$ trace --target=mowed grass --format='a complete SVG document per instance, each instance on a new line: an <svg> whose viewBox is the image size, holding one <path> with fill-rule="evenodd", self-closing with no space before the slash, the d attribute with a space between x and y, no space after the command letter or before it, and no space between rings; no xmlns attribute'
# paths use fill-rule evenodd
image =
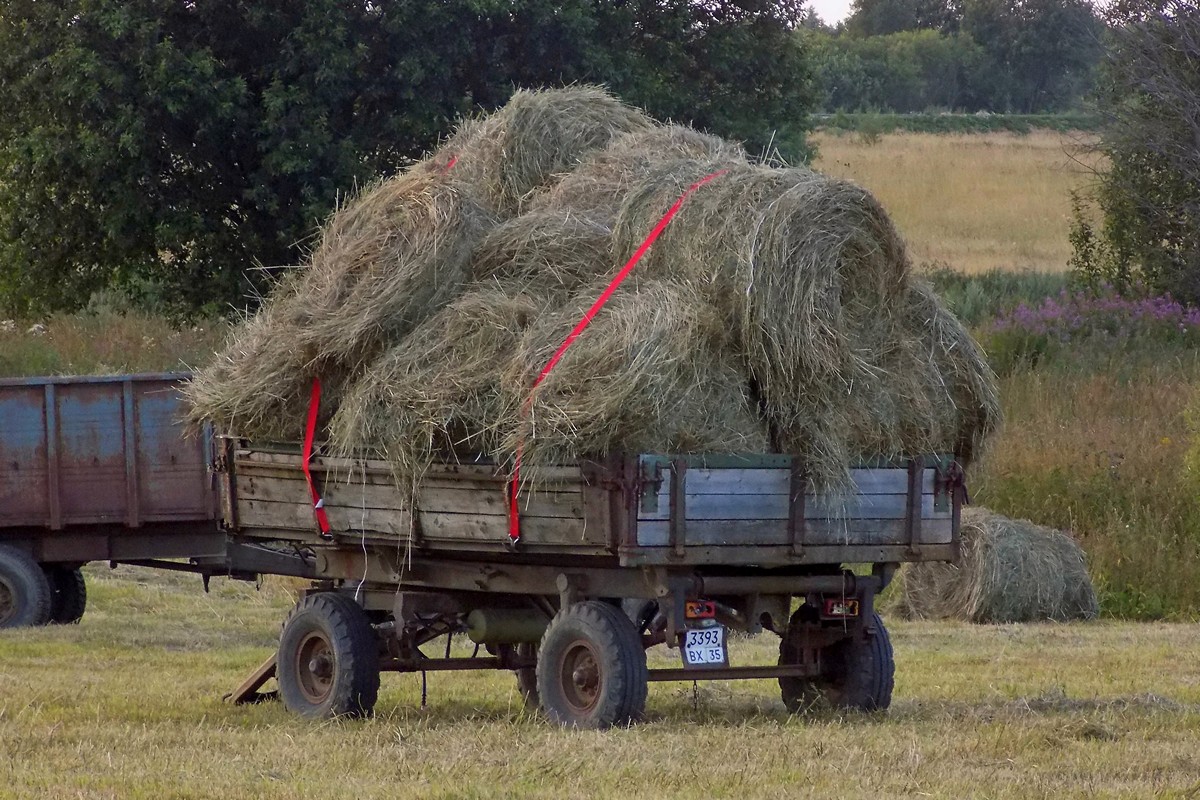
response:
<svg viewBox="0 0 1200 800"><path fill-rule="evenodd" d="M1085 136L1038 130L1027 135L1007 133L969 134L929 134L899 133L870 137L854 134L819 133L813 136L820 155L813 165L820 171L857 182L877 195L907 240L916 263L943 264L970 274L997 268L1060 271L1066 268L1071 251L1068 237L1071 213L1071 192L1088 184L1096 156L1082 152Z"/></svg>
<svg viewBox="0 0 1200 800"><path fill-rule="evenodd" d="M374 720L315 723L292 717L276 702L236 708L220 701L270 650L291 599L287 588L214 581L212 595L202 595L198 579L124 568L116 571L88 569L93 603L80 626L0 631L0 796L26 798L397 797L679 798L882 797L1194 797L1200 790L1200 630L1190 625L1111 623L981 627L950 623L891 623L898 667L894 704L889 715L788 717L772 681L652 685L646 723L607 732L564 731L524 711L509 673L430 674L428 707L420 709L420 677L386 675ZM770 634L735 642L735 663L770 662L778 640ZM655 664L673 662L658 648Z"/></svg>

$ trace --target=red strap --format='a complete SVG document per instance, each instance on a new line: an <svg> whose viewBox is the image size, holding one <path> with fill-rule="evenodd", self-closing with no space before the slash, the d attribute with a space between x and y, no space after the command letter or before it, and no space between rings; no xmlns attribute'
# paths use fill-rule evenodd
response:
<svg viewBox="0 0 1200 800"><path fill-rule="evenodd" d="M330 527L322 499L317 489L312 476L309 464L312 456L318 416L321 393L320 378L314 377L308 408L302 459L302 467L312 498L315 515L322 537L329 538Z"/></svg>
<svg viewBox="0 0 1200 800"><path fill-rule="evenodd" d="M532 390L539 386L562 358L575 340L590 324L594 318L645 255L679 211L688 197L705 184L729 171L722 169L708 175L689 186L659 220L653 229L572 330L545 365L531 386L531 391L522 406L523 417L529 413L533 400ZM520 440L516 451L513 472L508 485L509 503L509 535L512 545L520 540L520 520L518 500L520 470L523 452L523 440Z"/></svg>

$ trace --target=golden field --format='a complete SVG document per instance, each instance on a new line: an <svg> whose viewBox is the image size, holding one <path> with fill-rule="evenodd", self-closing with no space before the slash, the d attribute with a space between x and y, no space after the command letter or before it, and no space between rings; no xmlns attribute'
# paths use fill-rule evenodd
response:
<svg viewBox="0 0 1200 800"><path fill-rule="evenodd" d="M853 180L877 195L905 237L917 264L944 264L972 274L996 268L1061 272L1071 255L1068 238L1072 191L1087 185L1098 157L1085 151L1089 140L1084 135L1037 131L1026 135L1006 133L970 134L933 134L897 133L874 137L817 133L812 138L820 153L813 166L825 173Z"/></svg>

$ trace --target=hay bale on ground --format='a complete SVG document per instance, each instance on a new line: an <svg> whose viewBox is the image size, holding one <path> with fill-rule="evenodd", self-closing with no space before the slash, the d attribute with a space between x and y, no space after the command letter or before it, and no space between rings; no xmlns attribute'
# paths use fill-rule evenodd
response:
<svg viewBox="0 0 1200 800"><path fill-rule="evenodd" d="M959 564L924 563L906 565L899 576L894 612L913 619L960 619L978 623L998 623L1092 619L1099 613L1098 601L1087 570L1084 555L1076 542L1067 534L1023 520L1015 520L978 508L964 509L962 520L963 553Z"/></svg>

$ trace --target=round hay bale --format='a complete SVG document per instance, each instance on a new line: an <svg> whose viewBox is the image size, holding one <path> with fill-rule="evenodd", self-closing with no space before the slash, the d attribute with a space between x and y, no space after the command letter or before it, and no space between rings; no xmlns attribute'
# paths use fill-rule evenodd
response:
<svg viewBox="0 0 1200 800"><path fill-rule="evenodd" d="M291 299L300 306L293 314L302 321L301 344L309 361L321 359L352 364L377 353L385 344L401 339L417 324L458 295L468 277L471 256L480 239L495 225L495 219L478 204L460 182L438 174L411 172L375 184L331 217Z"/></svg>
<svg viewBox="0 0 1200 800"><path fill-rule="evenodd" d="M592 284L615 271L611 253L612 230L606 225L569 210L544 209L527 213L499 225L480 242L472 262L473 277L477 282L501 285L508 291L522 291L544 299L561 298L586 284Z"/></svg>
<svg viewBox="0 0 1200 800"><path fill-rule="evenodd" d="M528 294L508 293L493 286L474 287L434 315L374 361L342 399L330 426L330 438L342 453L371 449L383 455L400 474L413 478L421 475L433 458L454 459L457 455L490 454L498 450L500 440L506 435L505 422L513 418L511 399L502 395L502 374L519 344L520 337L538 313L539 306Z"/></svg>
<svg viewBox="0 0 1200 800"><path fill-rule="evenodd" d="M728 171L692 194L638 270L657 279L689 281L700 287L740 335L739 348L768 417L774 450L802 454L811 480L830 489L848 480L847 465L860 456L900 456L932 450L952 451L962 438L973 442L991 429L998 415L991 375L982 353L974 345L957 347L970 336L947 315L929 310L930 295L912 287L905 246L877 201L862 188L806 170L676 161L651 170L626 196L614 229L614 254L618 263L636 248L656 221L687 186L720 167ZM967 370L971 375L946 381L943 367Z"/></svg>
<svg viewBox="0 0 1200 800"><path fill-rule="evenodd" d="M320 376L324 385L322 424L336 405L343 387L353 383L385 345L403 338L413 326L456 296L469 272L470 257L478 241L495 220L455 182L440 174L411 172L375 184L331 216L307 264L288 273L259 313L234 330L230 341L209 368L200 372L188 390L194 420L212 420L221 428L263 438L295 438L301 434L312 378Z"/></svg>
<svg viewBox="0 0 1200 800"><path fill-rule="evenodd" d="M680 161L700 161L713 165L714 170L722 165L748 165L748 159L740 145L678 125L655 125L650 128L627 133L616 138L605 148L590 155L574 170L529 200L529 210L568 209L613 226L625 197L636 183L646 177L654 168Z"/></svg>
<svg viewBox="0 0 1200 800"><path fill-rule="evenodd" d="M1023 520L1011 519L980 508L968 508L963 511L961 532L963 548L959 564L925 563L906 565L899 576L893 611L911 619L960 619L977 623L999 623L1093 619L1099 614L1098 601L1087 570L1083 552L1070 535Z"/></svg>
<svg viewBox="0 0 1200 800"><path fill-rule="evenodd" d="M311 367L296 344L302 333L304 321L294 313L302 306L295 298L298 287L298 271L290 271L277 285L269 300L258 312L230 330L225 344L204 369L198 370L182 390L189 401L188 421L195 426L211 421L220 431L241 432L263 439L284 441L298 439L303 435L305 417L312 377ZM330 394L336 394L338 388L334 385ZM329 378L336 383L337 374Z"/></svg>
<svg viewBox="0 0 1200 800"><path fill-rule="evenodd" d="M450 171L457 179L478 188L481 197L496 211L505 217L517 214L529 196L578 166L587 155L608 145L615 137L628 132L650 129L654 123L642 112L624 104L599 87L580 86L545 90L518 90L500 110L484 118L465 122L431 158L435 165L454 163Z"/></svg>
<svg viewBox="0 0 1200 800"><path fill-rule="evenodd" d="M565 459L611 452L764 452L768 446L765 429L739 365L726 322L693 287L681 283L645 280L624 283L536 389L530 389L541 370L607 284L588 286L563 306L545 312L525 333L504 380L520 413L503 441L503 452L510 454L523 447L523 461L529 465L561 463Z"/></svg>

